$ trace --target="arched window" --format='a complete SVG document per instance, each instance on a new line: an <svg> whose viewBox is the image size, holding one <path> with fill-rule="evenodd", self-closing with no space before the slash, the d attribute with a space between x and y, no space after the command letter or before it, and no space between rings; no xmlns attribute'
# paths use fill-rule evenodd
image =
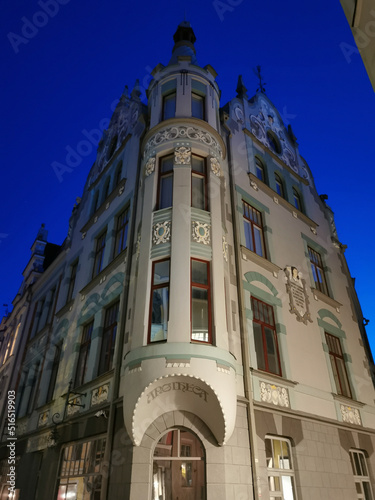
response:
<svg viewBox="0 0 375 500"><path fill-rule="evenodd" d="M264 166L260 159L256 157L255 160L256 165L255 166L256 173L256 177L263 182L267 183L266 182L266 175Z"/></svg>
<svg viewBox="0 0 375 500"><path fill-rule="evenodd" d="M152 500L157 500L161 499L170 500L178 498L206 499L205 462L205 455L203 446L197 436L190 432L184 429L174 429L165 434L159 441L155 449L153 461Z"/></svg>
<svg viewBox="0 0 375 500"><path fill-rule="evenodd" d="M293 201L295 208L299 210L300 211L302 211L302 204L300 195L296 189L294 187L293 189Z"/></svg>
<svg viewBox="0 0 375 500"><path fill-rule="evenodd" d="M285 194L283 182L279 174L275 173L275 180L276 190L277 194L284 198L285 198Z"/></svg>
<svg viewBox="0 0 375 500"><path fill-rule="evenodd" d="M267 132L267 136L269 144L271 150L277 154L280 154L281 152L281 146L279 140L276 135L276 134L268 130Z"/></svg>

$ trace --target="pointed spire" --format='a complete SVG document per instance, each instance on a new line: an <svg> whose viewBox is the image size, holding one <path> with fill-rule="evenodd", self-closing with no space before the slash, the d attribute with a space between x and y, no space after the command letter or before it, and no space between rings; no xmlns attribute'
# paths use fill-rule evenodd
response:
<svg viewBox="0 0 375 500"><path fill-rule="evenodd" d="M179 24L177 29L173 37L175 44L172 51L172 56L168 64L177 64L179 56L186 56L191 57L191 64L197 64L195 47L194 46L196 39L193 29L188 21L185 20Z"/></svg>
<svg viewBox="0 0 375 500"><path fill-rule="evenodd" d="M242 75L239 75L238 80L236 91L237 93L237 97L240 98L248 98L247 94L247 90L243 82L243 80Z"/></svg>
<svg viewBox="0 0 375 500"><path fill-rule="evenodd" d="M128 85L125 85L122 95L127 98L129 97L129 92Z"/></svg>
<svg viewBox="0 0 375 500"><path fill-rule="evenodd" d="M256 91L257 92L265 93L265 87L266 83L265 83L261 74L261 66L259 65L255 67L257 68L255 69L253 69L254 74L256 75L259 81L259 86Z"/></svg>

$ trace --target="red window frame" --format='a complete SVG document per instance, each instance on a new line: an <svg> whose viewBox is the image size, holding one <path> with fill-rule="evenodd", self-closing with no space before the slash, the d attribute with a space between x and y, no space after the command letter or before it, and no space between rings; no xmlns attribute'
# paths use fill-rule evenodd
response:
<svg viewBox="0 0 375 500"><path fill-rule="evenodd" d="M253 323L260 325L262 334L262 341L263 353L265 365L265 369L257 368L268 373L273 373L277 375L282 376L281 362L280 357L277 334L276 330L275 323L274 311L272 306L254 297L251 297L252 308L253 314ZM279 369L277 372L270 370L268 355L266 334L265 333L265 327L273 331L273 335L274 343L276 350L277 361ZM259 310L259 308L262 308L262 313L263 317L271 318L271 322L262 320L256 317ZM255 303L257 304L255 307Z"/></svg>
<svg viewBox="0 0 375 500"><path fill-rule="evenodd" d="M193 204L193 177L197 177L198 178L203 179L203 185L204 187L203 192L204 206L203 210L208 210L208 195L207 172L207 167L206 158L202 157L198 155L192 155L191 174L191 206L195 208L200 208L198 207L194 207ZM200 159L198 160L203 160L203 173L196 170L194 170L193 165L194 165L193 160L194 157Z"/></svg>
<svg viewBox="0 0 375 500"><path fill-rule="evenodd" d="M256 209L251 205L246 202L247 201L242 200L243 204L243 215L244 221L250 225L253 250L246 245L246 248L253 252L262 257L267 258L266 246L265 243L262 216L261 212ZM258 228L261 235L261 242L262 250L263 255L256 251L256 241L255 236L254 227ZM246 237L246 230L245 232L245 239Z"/></svg>
<svg viewBox="0 0 375 500"><path fill-rule="evenodd" d="M345 362L342 350L340 338L325 332L326 341L328 346L331 365L335 381L336 387L338 394L344 396L352 398L352 394ZM341 379L340 372L344 376L346 380L346 384L348 391L346 391L345 387ZM339 368L340 364L343 368L342 372ZM341 360L341 363L340 363L336 360Z"/></svg>
<svg viewBox="0 0 375 500"><path fill-rule="evenodd" d="M210 262L200 259L192 258L191 261L190 272L191 292L190 313L191 335L191 342L194 342L208 344L212 344L212 320L211 297L211 285L210 266ZM192 332L193 322L193 287L199 288L207 290L208 326L208 340L206 341L197 340L192 338L193 330ZM193 261L202 262L206 264L207 274L207 285L195 282L193 282L192 271L192 265Z"/></svg>
<svg viewBox="0 0 375 500"><path fill-rule="evenodd" d="M170 280L170 257L152 262L152 266L151 289L150 297L149 314L148 337L148 344L155 344L159 342L166 342L166 338L158 341L152 341L151 338L152 313L153 299L153 294L155 290L162 288L168 288L168 321L169 319L169 302ZM167 260L169 263L169 281L155 285L154 282L155 265L156 265L162 262L166 262Z"/></svg>
<svg viewBox="0 0 375 500"><path fill-rule="evenodd" d="M113 305L106 309L105 315L105 319L102 338L99 367L99 371L98 376L108 371L112 368L116 339L118 319L119 306L119 302L113 303Z"/></svg>

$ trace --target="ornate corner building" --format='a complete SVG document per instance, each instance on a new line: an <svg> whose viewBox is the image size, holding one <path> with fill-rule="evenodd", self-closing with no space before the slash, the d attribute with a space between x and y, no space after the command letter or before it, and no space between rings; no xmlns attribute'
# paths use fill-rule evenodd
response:
<svg viewBox="0 0 375 500"><path fill-rule="evenodd" d="M326 197L317 194L310 169L300 154L296 138L262 90L250 99L240 76L235 97L221 108L215 69L198 65L194 47L195 35L188 21L177 26L171 60L154 68L146 105L141 102L137 84L130 95L125 91L100 142L95 163L70 218L68 235L61 248L47 252L47 231L40 229L13 310L1 324L0 376L1 380L1 498L8 498L9 442L14 442L15 478L13 500L107 500L336 499L374 499L375 445L374 370L362 313ZM16 432L12 434L6 394L15 392Z"/></svg>

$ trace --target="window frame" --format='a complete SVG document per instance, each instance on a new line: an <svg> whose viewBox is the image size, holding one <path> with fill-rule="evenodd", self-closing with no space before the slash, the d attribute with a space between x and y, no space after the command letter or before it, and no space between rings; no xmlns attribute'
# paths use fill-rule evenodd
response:
<svg viewBox="0 0 375 500"><path fill-rule="evenodd" d="M57 378L59 367L61 360L61 356L63 343L61 341L55 345L55 350L54 357L51 369L50 377L49 382L46 398L46 403L52 400L56 385Z"/></svg>
<svg viewBox="0 0 375 500"><path fill-rule="evenodd" d="M105 251L106 243L107 230L105 229L95 240L94 263L93 268L92 279L99 275L103 268L104 255Z"/></svg>
<svg viewBox="0 0 375 500"><path fill-rule="evenodd" d="M206 120L205 105L205 96L195 91L191 91L191 114L192 118L194 118L202 120ZM193 100L200 103L200 105L199 105L201 113L200 112L198 117L197 114L193 114Z"/></svg>
<svg viewBox="0 0 375 500"><path fill-rule="evenodd" d="M70 273L68 289L66 303L70 302L73 298L75 284L77 273L79 260L78 262L78 258L76 261L72 263L70 267L71 271Z"/></svg>
<svg viewBox="0 0 375 500"><path fill-rule="evenodd" d="M212 344L212 319L211 280L211 270L210 261L208 261L196 258L191 258L190 265L190 326L191 324L190 333L190 341L194 343L207 344ZM208 332L208 340L206 341L193 338L193 287L199 288L207 291L207 306L208 326L207 324ZM207 275L207 285L201 284L203 283L193 282L193 261L202 262L206 265Z"/></svg>
<svg viewBox="0 0 375 500"><path fill-rule="evenodd" d="M275 171L274 177L275 175L275 185L276 189L275 190L278 195L285 199L285 190L283 181L280 175L276 172Z"/></svg>
<svg viewBox="0 0 375 500"><path fill-rule="evenodd" d="M171 277L170 273L171 267L171 261L170 257L169 257L158 260L152 261L151 278L150 300L149 311L149 323L148 328L147 343L151 345L161 342L166 342L168 337L168 327L170 308L170 281ZM153 301L153 297L154 291L163 288L168 288L168 306L167 327L166 338L158 340L151 340L152 321ZM155 269L156 265L162 262L166 262L169 261L169 271L168 282L158 284L154 285Z"/></svg>
<svg viewBox="0 0 375 500"><path fill-rule="evenodd" d="M328 354L330 359L330 363L334 378L337 394L352 399L352 392L349 379L345 360L343 352L340 338L325 331L325 335L326 343L328 347ZM344 393L347 391L343 391L343 382L341 379L340 372L344 376L346 380L346 384L350 394ZM344 369L343 371L339 369L340 365ZM337 363L337 359L341 360L341 363Z"/></svg>
<svg viewBox="0 0 375 500"><path fill-rule="evenodd" d="M158 184L157 189L157 201L156 205L158 210L166 208L169 208L173 206L173 194L174 172L174 153L163 156L158 159L159 167ZM168 206L161 206L162 195L163 181L166 177L171 177L171 204ZM172 169L165 172L162 172L162 165L163 161L168 159L172 159Z"/></svg>
<svg viewBox="0 0 375 500"><path fill-rule="evenodd" d="M119 254L127 248L127 239L129 227L129 205L125 209L120 212L116 219L115 240L114 247L113 258L117 257ZM122 221L123 215L124 217L124 221Z"/></svg>
<svg viewBox="0 0 375 500"><path fill-rule="evenodd" d="M283 491L283 485L282 476L290 477L292 486L293 500L297 500L295 473L294 465L293 461L292 444L290 440L280 436L275 436L265 435L265 449L268 484L268 489L270 498L280 498L283 500L286 498ZM290 464L290 468L280 467L269 467L268 463L267 450L268 447L266 441L270 441L271 445L272 461L274 460L274 453L275 447L274 442L286 443ZM276 477L280 478L280 489L272 491L270 489L270 479ZM282 444L278 445L282 453ZM282 456L283 463L285 460L283 454Z"/></svg>
<svg viewBox="0 0 375 500"><path fill-rule="evenodd" d="M265 168L264 164L261 159L256 156L255 157L255 175L257 178L257 179L266 184L267 184L266 168ZM257 175L260 173L262 175Z"/></svg>
<svg viewBox="0 0 375 500"><path fill-rule="evenodd" d="M175 117L176 115L176 103L177 99L175 98L177 97L176 88L171 91L166 93L162 96L162 120L167 120ZM174 114L173 112L171 116L166 116L166 102L174 98Z"/></svg>
<svg viewBox="0 0 375 500"><path fill-rule="evenodd" d="M371 494L370 500L374 499L367 463L367 458L365 454L362 450L356 449L349 449L349 455L352 468L354 481L356 485L360 484L361 491L360 493L356 487L358 500L362 499L365 500L366 498L363 485L364 483L368 483L369 490L366 491ZM354 455L358 455L357 462L354 458ZM364 474L365 471L368 474ZM360 472L360 474L356 473Z"/></svg>
<svg viewBox="0 0 375 500"><path fill-rule="evenodd" d="M105 309L104 322L102 333L102 337L100 353L99 360L98 372L98 376L110 371L113 367L114 355L116 343L118 322L119 318L119 307L120 301L118 300ZM110 317L114 309L116 309L116 320L108 324L107 325L107 321L110 321Z"/></svg>
<svg viewBox="0 0 375 500"><path fill-rule="evenodd" d="M302 198L300 194L296 188L294 187L292 188L293 198L293 204L295 208L301 212L303 212L303 209Z"/></svg>
<svg viewBox="0 0 375 500"><path fill-rule="evenodd" d="M258 356L256 348L255 344L255 351L257 360L257 364L258 370L276 375L282 377L282 369L281 362L280 351L275 319L274 308L273 306L251 295L251 308L253 315L252 321L257 324L261 326L263 355L265 364L265 368L263 369L259 367ZM279 369L278 372L270 371L269 364L266 333L265 332L265 327L273 331L274 344L276 348L276 357ZM262 304L263 312L265 305L268 309L268 316L271 310L273 324L260 320L255 317L255 310L254 303L255 301L260 304ZM259 304L257 307L259 311ZM254 340L255 338L255 332L254 334Z"/></svg>
<svg viewBox="0 0 375 500"><path fill-rule="evenodd" d="M78 359L77 362L75 374L75 380L74 387L78 387L82 385L89 380L86 380L87 367L90 351L94 324L94 320L93 320L83 326L80 346ZM83 360L83 367L81 370L82 364Z"/></svg>
<svg viewBox="0 0 375 500"><path fill-rule="evenodd" d="M267 251L265 242L264 231L263 217L261 212L254 207L243 199L242 198L243 217L245 237L245 247L249 250L263 258L267 259ZM259 254L256 250L256 243L255 236L254 227L258 228L261 235L261 245L263 250L263 254ZM253 250L247 246L246 233L246 228L245 223L249 224L250 227L251 239L253 246ZM247 216L245 210L247 208L249 214L254 213L258 216L258 220L260 223L254 220Z"/></svg>
<svg viewBox="0 0 375 500"><path fill-rule="evenodd" d="M208 187L207 164L207 158L193 154L191 162L191 207L196 208L203 210L208 211ZM203 179L203 192L204 208L196 207L193 204L193 177ZM193 169L193 158L198 158L199 160L203 160L203 173Z"/></svg>
<svg viewBox="0 0 375 500"><path fill-rule="evenodd" d="M325 274L323 262L322 258L320 253L313 249L312 247L308 246L308 250L309 258L314 284L314 288L325 295L330 297L327 280ZM315 277L319 279L319 276L323 277L321 281L315 279ZM316 262L312 259L315 257L316 258Z"/></svg>

